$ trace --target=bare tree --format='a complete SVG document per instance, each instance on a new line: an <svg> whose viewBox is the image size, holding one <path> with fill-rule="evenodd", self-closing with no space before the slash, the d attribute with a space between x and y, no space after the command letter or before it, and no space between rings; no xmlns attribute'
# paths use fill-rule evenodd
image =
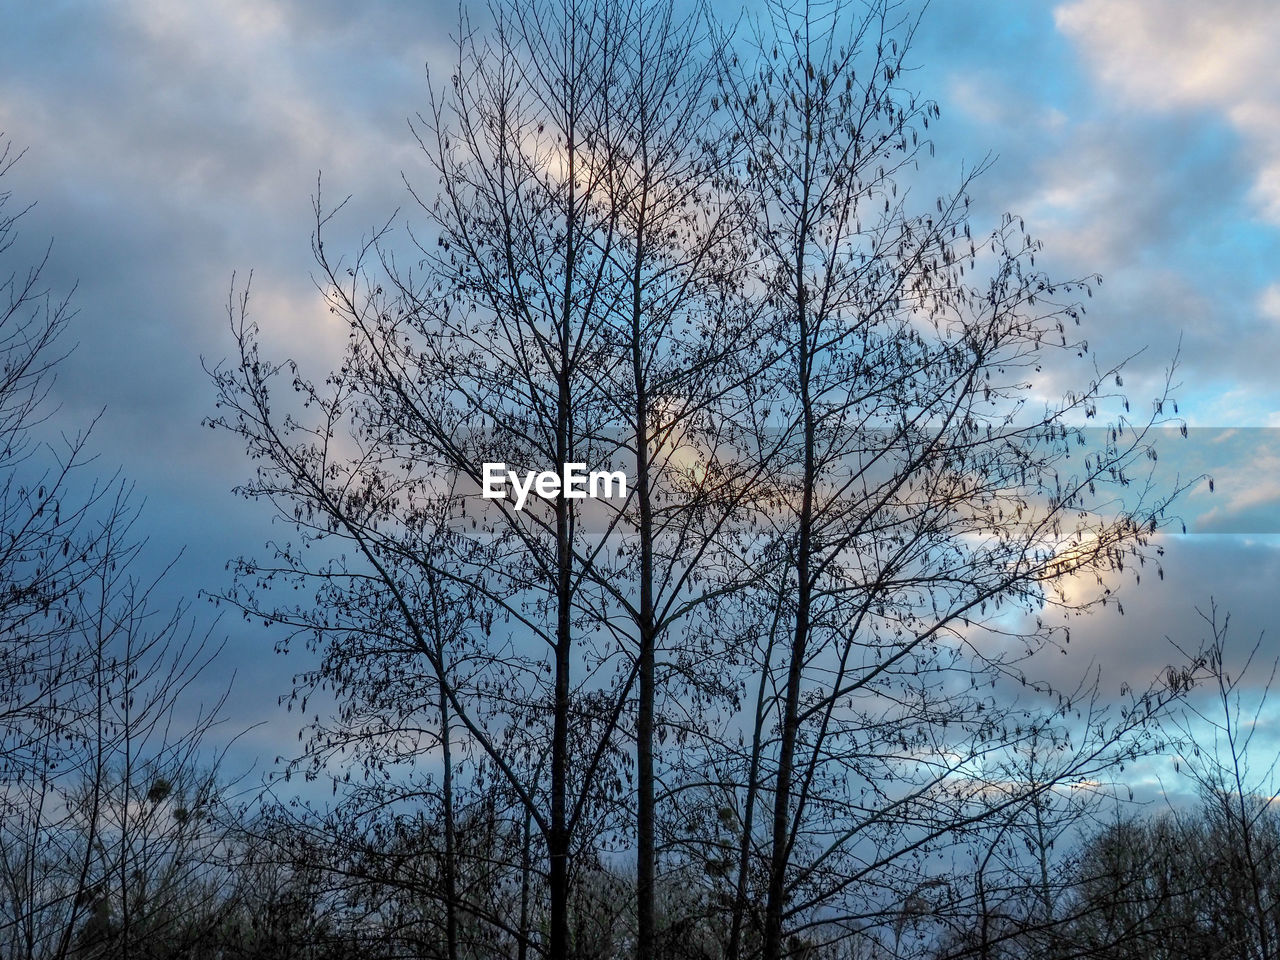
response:
<svg viewBox="0 0 1280 960"><path fill-rule="evenodd" d="M1006 955L1176 958L1261 957L1264 942L1253 892L1261 882L1264 903L1280 886L1274 859L1251 863L1242 849L1239 830L1218 797L1206 796L1199 808L1120 816L1084 837L1076 853L1076 864L1065 879L1071 884L1059 908L1057 926L1038 939L1006 944ZM1255 850L1274 848L1280 837L1274 809L1266 809L1251 823Z"/></svg>
<svg viewBox="0 0 1280 960"><path fill-rule="evenodd" d="M1174 767L1198 787L1206 819L1220 834L1231 863L1227 871L1240 925L1233 938L1242 955L1273 958L1280 940L1280 893L1272 867L1280 853L1275 806L1279 754L1254 747L1255 734L1263 727L1280 660L1256 665L1263 640L1261 635L1239 664L1233 664L1229 637L1230 615L1221 616L1211 601L1208 612L1198 611L1210 634L1198 651L1185 651L1189 666L1202 677L1203 696L1187 700L1180 715L1170 720L1169 731L1177 752Z"/></svg>
<svg viewBox="0 0 1280 960"><path fill-rule="evenodd" d="M0 272L0 581L0 621L7 641L0 650L0 773L21 767L43 733L77 711L75 696L57 696L58 685L77 677L84 662L63 640L74 627L71 610L78 590L106 559L95 549L102 527L93 513L100 508L111 515L120 495L115 479L89 483L85 434L66 438L58 446L42 443L37 433L52 411L48 398L56 367L68 349L59 340L73 314L69 296L58 301L42 283L49 252L42 259L32 266L6 266ZM12 213L10 192L0 192L0 257L10 258L24 210ZM0 177L8 174L20 158L6 141L0 149Z"/></svg>
<svg viewBox="0 0 1280 960"><path fill-rule="evenodd" d="M203 824L213 798L207 781L195 786L201 737L216 720L216 702L203 714L190 700L190 685L216 652L177 609L167 619L155 613L154 580L140 578L144 540L134 531L138 513L119 477L97 478L92 471L87 432L50 443L40 439L54 412L49 396L57 365L67 354L61 338L73 314L69 298L58 300L42 285L48 251L39 264L0 275L0 602L0 879L0 943L7 955L63 958L80 949L86 928L99 921L118 933L123 950L143 940L138 915L155 918L156 907L207 865L209 829ZM11 255L20 216L5 210L11 196L0 193L0 256ZM0 153L0 176L17 161L7 146ZM177 783L192 783L177 817ZM206 844L198 856L193 845L197 836ZM160 782L169 784L162 797L155 793Z"/></svg>
<svg viewBox="0 0 1280 960"><path fill-rule="evenodd" d="M490 47L464 29L451 81L415 127L442 191L420 203L434 225L436 245L421 244L417 270L401 268L377 233L352 265L330 257L322 241L329 214L318 211L316 253L332 309L350 322L352 339L343 370L320 389L300 378L293 383L324 421L293 441L297 420L272 415L271 377L295 370L259 361L254 328L236 319L241 355L233 368L214 370L225 415L214 422L240 432L268 466L244 492L273 499L316 540L339 537L355 545L362 566L310 568L300 552L282 550L275 564L243 563L234 603L312 634L348 666L315 674L309 682L334 679L350 695L401 654L420 657L440 702L427 710L405 698L399 717L431 718L432 739L448 752L450 716L546 845L550 925L545 951L559 957L567 950L571 857L585 830L637 836L637 952L649 956L654 939L656 723L661 639L714 594L694 587L705 558L724 552L723 533L733 500L716 470L689 470L690 437L714 435L713 404L726 374L720 358L738 347L745 319L729 309L740 218L723 154L706 126L713 111L711 61L698 58L705 20L680 21L669 4L605 3L564 7L499 5ZM635 472L626 502L616 505L475 503L482 463L494 460L530 467L577 462ZM258 601L254 584L278 575L322 582L320 607L285 611ZM633 746L636 760L634 820L617 801ZM340 455L335 437L348 428L354 446ZM620 724L634 713L634 733Z"/></svg>
<svg viewBox="0 0 1280 960"><path fill-rule="evenodd" d="M916 21L904 5L885 1L854 10L843 4L769 5L769 20L725 85L746 149L744 172L757 218L754 286L763 305L760 335L774 362L746 390L765 470L758 516L775 531L754 554L764 587L753 663L754 711L740 725L752 731L740 820L743 825L731 954L741 947L757 803L768 802L770 822L764 841L763 957L784 957L788 927L802 938L848 909L846 929L872 930L913 895L925 853L1048 788L1035 782L1002 796L989 777L1007 751L1018 749L1073 697L1019 704L1012 691L1050 692L1047 684L1029 683L1024 662L1056 637L1039 612L1048 605L1088 606L1053 589L1067 575L1112 574L1141 556L1177 489L1158 492L1129 476L1145 462L1166 398L1135 422L1120 413L1105 442L1074 455L1086 436L1068 425L1095 415L1119 369L1088 371L1086 387L1036 415L1023 400L1055 345L1084 356L1088 342L1067 340L1091 278L1058 282L1034 269L1039 245L1008 215L985 242L971 233L967 187L982 167L964 176L959 190L915 213L904 183L929 142L921 137L939 110L902 86Z"/></svg>
<svg viewBox="0 0 1280 960"><path fill-rule="evenodd" d="M742 231L749 223L736 173L740 142L719 110L718 67L707 46L720 39L715 23L704 10L681 21L670 2L609 4L610 30L628 38L601 120L600 137L610 146L601 158L606 208L618 227L608 260L622 279L621 302L610 313L610 337L620 362L606 379L624 440L622 452L634 484L611 532L610 546L635 558L628 568L607 571L606 581L627 586L611 595L629 621L637 675L634 728L636 759L636 956L659 956L661 939L656 920L660 839L657 803L675 798L661 787L664 765L658 761L659 733L697 725L701 690L716 684L698 672L699 649L689 644L727 612L720 602L740 588L740 512L751 481L734 455L735 419L729 396L753 372L748 349L755 321L743 292L750 252Z"/></svg>
<svg viewBox="0 0 1280 960"><path fill-rule="evenodd" d="M1178 690L1155 687L1121 718L1106 717L1091 685L1060 691L1033 680L1029 659L1069 639L1040 612L1113 601L1054 592L1069 577L1110 574L1143 557L1172 495L1134 480L1166 401L1135 421L1119 415L1095 448L1071 425L1105 407L1120 369L1088 371L1085 388L1036 414L1027 411L1033 379L1055 347L1085 355L1087 342L1070 337L1094 278L1059 283L1033 268L1039 247L1014 216L975 240L967 215L969 178L925 213L909 210L904 185L938 109L902 87L914 22L888 0L847 19L845 5L774 6L749 55L668 5L640 3L496 4L487 35L462 22L455 63L413 128L437 184L413 194L428 223L399 251L388 223L347 259L326 248L335 211L316 203L319 288L350 334L340 365L321 382L262 356L246 293L230 305L237 356L212 370L220 409L210 424L237 432L260 468L241 493L271 502L299 538L241 562L226 598L250 616L281 624L320 653L320 668L299 676L293 699L308 716L307 772L376 805L438 810L444 864L428 884L444 907L444 943L454 957L466 916L527 951L563 958L600 941L576 926L574 907L609 869L605 857L635 842L635 935L625 946L646 957L680 945L660 931L660 888L693 880L670 904L727 906L726 953L774 958L857 942L900 947L921 918L961 908L928 871L935 855L1030 824L1047 844L1052 791L1146 748L1146 718ZM481 498L486 462L529 471L575 464L633 473L625 502ZM462 811L485 802L520 909L488 912L459 882L474 865L458 840ZM1015 775L1026 752L1043 745L1054 754L1027 779ZM362 762L366 788L347 788L349 754ZM1071 721L1086 704L1090 735L1071 741ZM337 695L332 719L313 706Z"/></svg>

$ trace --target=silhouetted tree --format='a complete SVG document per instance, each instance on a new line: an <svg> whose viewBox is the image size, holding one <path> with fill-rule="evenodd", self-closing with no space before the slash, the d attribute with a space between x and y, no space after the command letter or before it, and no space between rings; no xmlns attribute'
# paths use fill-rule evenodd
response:
<svg viewBox="0 0 1280 960"><path fill-rule="evenodd" d="M1120 369L1087 371L1082 388L1033 415L1026 400L1054 350L1085 356L1088 343L1071 335L1095 278L1058 282L1034 269L1039 245L1011 215L982 240L968 222L968 176L927 210L910 209L905 186L938 108L902 87L914 24L898 4L772 6L750 49L662 3L496 4L488 34L462 22L456 60L414 129L438 188L413 194L428 221L399 256L388 224L347 260L326 248L333 211L316 202L315 254L327 303L350 334L340 364L320 382L262 354L246 291L230 305L236 357L212 370L220 411L209 423L239 434L259 469L240 492L272 503L298 537L240 562L225 598L250 616L283 625L319 653L320 668L299 677L293 699L311 719L304 767L368 806L426 807L443 831L441 868L424 887L442 904L448 956L460 951L463 917L482 918L491 935L556 958L605 949L597 929L574 911L616 852L635 843L635 933L607 948L648 957L680 949L688 918L661 913L659 890L679 909L728 913L721 948L732 958L896 949L961 917L974 894L932 876L938 854L1028 831L1048 850L1054 793L1152 747L1147 723L1180 687L1158 685L1113 716L1089 683L1061 692L1034 678L1034 655L1068 639L1041 611L1113 602L1057 589L1070 578L1111 576L1143 557L1173 495L1135 480L1167 398L1135 420L1118 413ZM484 463L527 469L628 470L626 501L481 499ZM519 910L488 914L461 878L482 865L459 843L462 810L483 807L499 841L488 851L519 892ZM1075 427L1112 400L1118 411L1100 445ZM332 722L307 706L333 694L340 703ZM1039 912L1054 906L1042 855ZM350 787L347 756L359 760L365 784Z"/></svg>
<svg viewBox="0 0 1280 960"><path fill-rule="evenodd" d="M1236 920L1234 929L1224 932L1240 955L1273 958L1280 943L1280 880L1273 867L1280 859L1280 843L1275 806L1279 753L1254 743L1259 730L1264 728L1280 658L1268 664L1256 662L1264 640L1261 635L1243 659L1234 664L1229 636L1230 615L1221 615L1212 602L1207 613L1200 613L1210 635L1195 653L1188 652L1189 665L1202 675L1201 696L1189 699L1170 725L1171 738L1178 750L1175 768L1197 785L1206 823L1214 835L1213 844L1227 862L1212 865L1222 878L1219 888L1231 905L1224 914Z"/></svg>
<svg viewBox="0 0 1280 960"><path fill-rule="evenodd" d="M738 702L747 703L738 729L751 731L750 750L718 749L727 769L740 757L732 805L740 831L731 955L757 896L763 899L763 956L786 955L788 930L804 937L847 913L847 930L898 929L903 912L940 909L920 885L927 853L963 840L1015 807L1034 812L1043 792L1121 758L1134 747L1135 723L1115 717L1104 738L1066 748L1067 717L1089 688L1018 704L1009 687L1051 694L1026 665L1036 652L1064 637L1039 615L1045 607L1106 603L1105 595L1069 598L1054 587L1070 576L1114 574L1156 548L1147 542L1176 492L1130 482L1147 459L1166 398L1135 422L1119 411L1101 446L1070 425L1096 416L1119 369L1087 372L1084 387L1038 413L1027 410L1026 394L1055 351L1084 356L1088 342L1068 339L1092 280L1057 281L1034 268L1040 245L1009 215L983 240L970 224L968 187L981 168L964 176L958 190L914 210L908 185L939 109L904 86L916 18L905 5L888 0L855 7L843 3L769 4L767 21L727 73L723 93L743 146L742 175L753 214L751 271L759 350L770 362L744 386L741 408L754 429L763 469L753 505L764 531L751 558L758 572L756 631ZM1056 755L1039 780L1010 785L1004 776L1016 754L1037 742ZM757 836L758 806L767 811L768 827ZM749 892L753 873L766 879L763 891Z"/></svg>
<svg viewBox="0 0 1280 960"><path fill-rule="evenodd" d="M69 299L57 299L42 283L48 252L37 265L0 270L0 637L0 953L32 959L109 951L127 955L188 922L173 901L203 879L213 841L207 812L217 804L211 781L197 779L200 738L216 720L216 702L203 712L189 700L189 684L217 652L176 610L167 619L155 613L154 581L140 578L141 547L127 486L116 477L94 477L86 432L43 443L41 436L54 411L49 397L57 365L67 354L62 338L73 314ZM11 213L8 192L0 193L0 257L11 257L21 212ZM0 150L0 175L8 174L17 159L7 145Z"/></svg>

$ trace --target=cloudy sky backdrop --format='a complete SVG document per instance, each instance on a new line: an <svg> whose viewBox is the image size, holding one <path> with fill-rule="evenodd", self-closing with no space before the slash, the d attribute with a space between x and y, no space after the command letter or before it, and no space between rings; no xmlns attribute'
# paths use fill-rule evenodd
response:
<svg viewBox="0 0 1280 960"><path fill-rule="evenodd" d="M200 364L229 354L226 306L232 275L253 272L253 310L274 356L293 355L319 369L342 343L311 282L311 202L320 170L329 199L354 196L329 244L352 243L408 200L400 175L428 183L405 120L425 104L427 65L446 73L457 5L389 0L356 4L331 0L130 0L87 2L0 3L0 131L28 154L5 180L17 203L39 201L24 221L22 244L30 259L55 240L47 280L56 292L76 288L75 350L57 380L58 423L79 426L105 408L94 438L104 472L120 466L147 500L145 519L155 565L186 548L167 588L173 598L226 584L225 561L275 535L262 511L233 497L229 489L252 469L232 437L200 428L214 401ZM1165 637L1194 646L1203 634L1194 612L1213 598L1230 613L1238 644L1280 635L1274 616L1280 587L1280 95L1280 6L1269 0L935 0L917 34L914 85L943 109L929 182L945 185L990 154L995 165L973 193L979 222L1014 210L1046 244L1046 267L1059 276L1104 275L1083 332L1102 365L1132 355L1125 385L1138 410L1155 396L1180 345L1177 394L1191 437L1161 450L1161 467L1215 476L1216 493L1201 484L1181 503L1188 534L1164 536L1166 577L1127 591L1123 619L1108 612L1074 628L1072 670L1103 662L1111 685L1140 678L1174 655ZM245 757L287 749L297 730L273 708L301 660L276 657L263 630L227 619L218 627L230 640L222 671L239 670L232 711L238 724L271 719L243 744Z"/></svg>

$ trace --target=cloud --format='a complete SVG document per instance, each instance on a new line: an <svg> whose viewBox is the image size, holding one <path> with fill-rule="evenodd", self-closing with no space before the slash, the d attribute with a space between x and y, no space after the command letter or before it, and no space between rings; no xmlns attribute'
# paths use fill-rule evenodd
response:
<svg viewBox="0 0 1280 960"><path fill-rule="evenodd" d="M185 546L188 550L159 591L167 603L227 584L226 559L256 549L270 534L267 511L231 496L230 489L253 471L235 437L200 429L201 418L213 412L213 392L199 365L202 356L215 363L233 349L224 316L232 273L255 270L253 315L270 334L270 354L317 361L309 372L321 377L334 347L345 343L311 283L311 198L321 168L329 200L355 195L333 233L335 249L351 249L359 236L406 201L400 171L417 178L422 162L404 121L426 102L425 62L446 63L447 25L456 22L457 8L438 4L340 4L332 0L225 0L205 5L126 0L116 4L39 4L7 19L0 37L0 130L27 154L2 183L20 206L35 201L5 268L37 262L52 236L55 244L43 280L57 296L76 288L73 304L79 310L63 345L79 345L59 367L53 400L60 409L47 431L78 430L106 407L91 439L101 473L123 468L147 506L140 525L152 539L147 563L163 566ZM260 628L228 619L228 663L248 664L231 696L230 715L256 719L289 683L290 664L276 664ZM196 603L196 615L207 620L206 603Z"/></svg>
<svg viewBox="0 0 1280 960"><path fill-rule="evenodd" d="M1104 368L1131 356L1123 378L1135 410L1148 411L1176 354L1175 394L1192 425L1273 424L1280 411L1271 360L1280 350L1280 323L1265 312L1264 290L1278 282L1280 231L1258 215L1256 144L1244 138L1236 121L1259 125L1269 94L1249 95L1248 83L1202 69L1179 82L1215 92L1234 88L1256 110L1232 116L1207 101L1191 107L1188 93L1154 95L1145 107L1127 74L1138 71L1152 90L1160 88L1166 63L1135 65L1122 48L1143 43L1133 10L1158 20L1159 15L1131 2L991 3L933 7L923 23L919 53L923 91L941 98L943 119L928 132L938 138L938 166L954 173L958 161L992 157L995 166L973 186L975 230L980 231L1007 209L1024 216L1029 231L1046 245L1036 262L1055 278L1103 275L1079 334L1091 347L1084 359L1050 357L1035 384L1036 393L1050 399L1089 380L1095 359ZM1261 4L1231 8L1235 33L1266 32L1276 17ZM1262 73L1266 67L1251 53L1249 73ZM952 186L938 176L936 190ZM1277 45L1258 40L1253 49Z"/></svg>
<svg viewBox="0 0 1280 960"><path fill-rule="evenodd" d="M1091 343L1085 362L1106 366L1132 356L1123 378L1136 410L1147 410L1177 352L1176 394L1192 425L1276 424L1280 408L1271 358L1280 353L1279 234L1268 197L1280 152L1280 75L1271 69L1270 53L1280 48L1280 7L1250 0L1211 6L1183 0L1081 0L1029 4L993 3L934 9L924 23L926 77L934 61L932 88L943 100L939 157L994 155L996 165L974 188L974 209L981 222L1007 209L1025 216L1028 229L1046 245L1037 262L1053 277L1104 276L1079 333ZM1034 387L1049 398L1081 384L1081 372L1068 356L1066 364L1051 359Z"/></svg>
<svg viewBox="0 0 1280 960"><path fill-rule="evenodd" d="M1269 285L1262 293L1259 299L1259 309L1263 316L1280 326L1280 283Z"/></svg>
<svg viewBox="0 0 1280 960"><path fill-rule="evenodd" d="M1126 572L1107 578L1124 614L1114 602L1084 615L1065 617L1049 608L1043 614L1047 622L1068 624L1072 637L1065 656L1044 655L1037 674L1062 688L1072 683L1092 665L1102 671L1104 693L1115 697L1122 683L1141 690L1168 665L1184 662L1176 646L1194 652L1210 631L1195 611L1208 612L1215 603L1220 617L1231 615L1231 664L1233 668L1262 635L1259 661L1268 663L1280 655L1280 640L1274 627L1273 585L1280 576L1280 536L1256 537L1199 535L1159 536L1152 543L1164 552L1140 564L1126 565ZM1265 671L1249 680L1258 685L1268 680Z"/></svg>
<svg viewBox="0 0 1280 960"><path fill-rule="evenodd" d="M309 282L310 196L320 167L334 198L355 194L332 238L332 249L350 250L359 234L406 201L399 172L430 189L403 118L425 105L424 62L448 75L447 33L457 5L290 0L220 0L209 5L127 0L117 4L33 4L0 31L0 129L32 152L7 181L20 201L39 200L23 230L33 252L57 238L47 280L64 293L78 279L77 349L62 371L57 394L71 423L108 406L96 436L107 470L122 462L150 500L144 520L161 558L192 545L174 577L174 595L225 584L224 561L274 535L265 510L232 499L227 490L253 470L235 439L197 427L213 403L198 357L216 361L231 351L224 313L232 270L256 269L251 314L262 323L269 355L301 354L317 377L326 367L326 345L343 341ZM1101 271L1107 278L1082 331L1095 348L1060 381L1037 380L1038 391L1087 383L1095 351L1122 356L1151 345L1139 362L1157 379L1183 330L1187 374L1205 410L1239 411L1240 397L1270 386L1280 345L1280 247L1272 230L1241 232L1250 211L1280 217L1280 84L1265 54L1280 48L1279 14L1261 0L1209 7L1186 0L1075 0L1057 8L1056 26L1047 3L996 0L982 4L933 5L923 32L933 38L920 59L940 72L932 92L944 100L937 165L939 190L955 187L961 156L973 163L994 150L1000 161L975 189L975 209L992 221L1007 208L1028 214L1028 227L1048 243L1042 264L1061 276ZM1140 590L1125 592L1125 618L1108 610L1073 630L1072 654L1051 664L1068 676L1096 655L1135 683L1170 657L1162 636L1198 631L1190 607L1217 593L1245 623L1263 621L1280 567L1272 548L1224 538L1188 537L1170 543L1164 582L1145 570ZM1195 529L1274 529L1280 510L1255 451L1232 447L1232 455L1259 466L1234 481L1216 460L1217 500L1188 499ZM258 629L228 618L232 661L254 665L238 678L232 710L254 718L287 686L297 660L275 661ZM1154 393L1139 376L1126 374L1137 411ZM1098 84L1081 82L1077 52Z"/></svg>
<svg viewBox="0 0 1280 960"><path fill-rule="evenodd" d="M1055 9L1057 27L1078 44L1099 83L1130 107L1148 111L1213 110L1222 114L1239 135L1255 171L1253 199L1259 214L1272 223L1280 224L1280 86L1280 73L1275 70L1276 51L1280 48L1280 7L1269 0L1233 0L1210 4L1189 0L1074 0Z"/></svg>

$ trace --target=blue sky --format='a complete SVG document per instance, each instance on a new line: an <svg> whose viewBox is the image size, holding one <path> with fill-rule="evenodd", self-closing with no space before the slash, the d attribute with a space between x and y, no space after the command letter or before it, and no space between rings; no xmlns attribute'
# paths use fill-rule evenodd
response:
<svg viewBox="0 0 1280 960"><path fill-rule="evenodd" d="M214 399L199 362L229 354L225 309L232 276L254 272L254 316L264 327L267 351L323 368L342 344L311 283L311 198L321 169L329 197L354 196L339 228L350 243L408 200L400 177L425 178L405 119L426 104L426 64L445 72L458 6L442 3L257 0L66 2L7 3L0 39L0 131L29 153L5 180L18 201L39 201L24 222L23 245L33 255L55 238L48 279L55 290L76 289L75 350L55 387L61 424L81 424L105 407L94 441L104 469L120 466L145 497L155 563L187 548L168 586L174 598L226 583L225 560L278 534L261 510L232 496L229 489L252 469L232 437L199 428ZM1216 493L1201 484L1182 503L1190 535L1165 537L1167 577L1127 589L1123 621L1108 612L1076 627L1078 668L1095 656L1119 677L1138 677L1171 656L1166 635L1193 647L1202 634L1193 610L1216 597L1242 643L1272 630L1280 568L1280 152L1280 6L1266 0L988 0L934 0L917 34L914 85L941 105L936 161L920 184L946 186L989 154L995 164L974 190L976 218L992 222L1006 209L1021 214L1046 245L1044 265L1059 276L1104 275L1084 330L1101 365L1132 355L1125 384L1136 405L1154 396L1180 343L1177 395L1192 436L1162 448L1161 466L1215 475ZM302 662L275 656L263 631L226 620L230 643L224 670L240 670L232 707L237 721L274 720L248 740L269 756L294 730L273 706Z"/></svg>

